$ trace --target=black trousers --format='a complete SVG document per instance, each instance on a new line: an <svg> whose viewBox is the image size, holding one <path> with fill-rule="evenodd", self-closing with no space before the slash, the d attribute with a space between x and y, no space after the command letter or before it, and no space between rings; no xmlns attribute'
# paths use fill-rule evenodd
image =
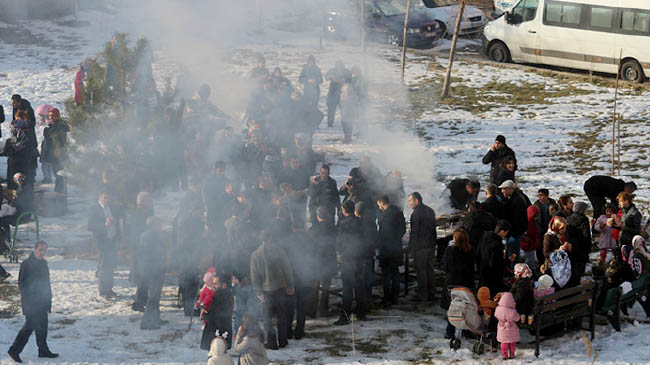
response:
<svg viewBox="0 0 650 365"><path fill-rule="evenodd" d="M27 343L32 332L36 331L36 338L39 354L50 352L46 342L47 338L48 320L48 313L44 311L42 312L26 314L26 321L23 327L17 335L12 346L10 347L9 351L17 354L21 353Z"/></svg>
<svg viewBox="0 0 650 365"><path fill-rule="evenodd" d="M0 267L0 276L4 276L8 273L7 272L2 266L1 264Z"/></svg>
<svg viewBox="0 0 650 365"><path fill-rule="evenodd" d="M336 111L340 104L340 99L341 95L339 91L338 93L328 94L327 101L327 117L328 127L332 126L335 120L335 117Z"/></svg>
<svg viewBox="0 0 650 365"><path fill-rule="evenodd" d="M141 329L154 328L159 327L160 323L160 311L159 306L163 282L164 274L147 278L142 281L146 289L142 295L146 295L146 305L144 314L141 323Z"/></svg>
<svg viewBox="0 0 650 365"><path fill-rule="evenodd" d="M312 295L312 287L297 288L295 295L296 297L296 325L295 329L294 334L299 337L304 337L305 331L304 332L305 326L306 314L307 306Z"/></svg>
<svg viewBox="0 0 650 365"><path fill-rule="evenodd" d="M304 335L305 322L306 318L307 306L311 297L312 287L308 285L308 287L295 288L295 295L287 297L287 327L288 336L290 339L292 334L302 338ZM296 320L296 325L294 331L293 322L294 317Z"/></svg>
<svg viewBox="0 0 650 365"><path fill-rule="evenodd" d="M183 296L183 301L184 315L187 317L192 315L198 292L199 288L198 279L196 274L192 272L188 271L186 272L182 272L179 281L179 288Z"/></svg>
<svg viewBox="0 0 650 365"><path fill-rule="evenodd" d="M417 287L417 294L419 300L426 301L432 299L435 292L434 251L433 249L422 249L413 252L414 264L414 270L416 275Z"/></svg>
<svg viewBox="0 0 650 365"><path fill-rule="evenodd" d="M263 323L265 335L265 342L268 344L275 344L284 345L288 344L287 335L288 326L287 328L287 305L288 297L284 289L280 289L273 291L264 291L264 300L262 304L263 319ZM277 318L277 337L273 324L273 318L274 314Z"/></svg>
<svg viewBox="0 0 650 365"><path fill-rule="evenodd" d="M134 305L138 307L144 307L147 303L149 298L150 286L150 280L147 278L140 278L136 280L136 289Z"/></svg>
<svg viewBox="0 0 650 365"><path fill-rule="evenodd" d="M593 219L598 219L603 213L604 215L604 208L607 201L606 202L606 197L592 195L590 194L586 194L592 206L593 210ZM616 208L617 206L617 202L614 200L612 200L612 204L613 203ZM617 208L615 212L618 210Z"/></svg>
<svg viewBox="0 0 650 365"><path fill-rule="evenodd" d="M367 286L365 280L365 274L366 265L365 261L360 263L350 264L344 264L341 271L343 287L343 299L341 316L346 317L351 317L353 297L357 301L356 312L357 316L365 316L368 309L368 301ZM397 284L399 289L399 281Z"/></svg>
<svg viewBox="0 0 650 365"><path fill-rule="evenodd" d="M400 257L384 257L380 259L380 265L382 269L383 279L383 291L384 295L383 300L386 301L396 302L400 291L399 268L402 261Z"/></svg>
<svg viewBox="0 0 650 365"><path fill-rule="evenodd" d="M311 297L308 304L310 314L315 317L318 311L320 316L326 316L329 311L329 289L331 285L331 276L327 275L323 275L319 281L317 281L311 291Z"/></svg>

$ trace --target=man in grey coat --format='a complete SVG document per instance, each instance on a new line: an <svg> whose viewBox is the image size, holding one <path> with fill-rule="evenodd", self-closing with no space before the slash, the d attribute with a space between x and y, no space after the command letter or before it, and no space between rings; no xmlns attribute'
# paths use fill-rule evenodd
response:
<svg viewBox="0 0 650 365"><path fill-rule="evenodd" d="M288 343L287 336L287 297L294 294L293 272L288 258L284 250L273 242L271 230L266 230L261 233L262 244L251 254L250 266L252 283L257 296L262 302L264 331L266 335L265 348L275 350L286 347ZM277 337L273 327L272 316L275 312L277 316Z"/></svg>

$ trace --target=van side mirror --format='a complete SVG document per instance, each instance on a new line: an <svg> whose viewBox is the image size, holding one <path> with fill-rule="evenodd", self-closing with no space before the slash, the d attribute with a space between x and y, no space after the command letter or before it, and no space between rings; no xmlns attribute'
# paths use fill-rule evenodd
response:
<svg viewBox="0 0 650 365"><path fill-rule="evenodd" d="M504 16L505 16L505 20L507 24L513 24L513 18L512 14L508 11L509 12L506 12Z"/></svg>

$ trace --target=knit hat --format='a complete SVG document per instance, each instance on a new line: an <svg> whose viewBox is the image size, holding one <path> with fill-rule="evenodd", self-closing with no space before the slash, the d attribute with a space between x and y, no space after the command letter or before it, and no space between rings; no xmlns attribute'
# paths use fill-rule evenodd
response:
<svg viewBox="0 0 650 365"><path fill-rule="evenodd" d="M553 278L549 275L545 274L541 276L540 276L538 280L538 289L546 289L551 288L554 282Z"/></svg>
<svg viewBox="0 0 650 365"><path fill-rule="evenodd" d="M499 142L505 145L506 143L506 138L502 135L498 135L495 139L495 141Z"/></svg>
<svg viewBox="0 0 650 365"><path fill-rule="evenodd" d="M35 114L39 115L43 115L47 116L54 107L48 104L42 104L44 105L40 105L35 111Z"/></svg>
<svg viewBox="0 0 650 365"><path fill-rule="evenodd" d="M349 176L353 178L360 178L361 176L359 169L360 168L354 167L356 168L352 168L349 173Z"/></svg>
<svg viewBox="0 0 650 365"><path fill-rule="evenodd" d="M519 263L514 266L514 274L516 279L523 278L530 278L532 277L532 273L528 265L524 263Z"/></svg>
<svg viewBox="0 0 650 365"><path fill-rule="evenodd" d="M206 274L204 274L203 280L206 285L212 284L213 278L215 277L216 269L212 268L210 268Z"/></svg>
<svg viewBox="0 0 650 365"><path fill-rule="evenodd" d="M574 213L584 214L588 207L587 203L580 201L574 203L573 210Z"/></svg>

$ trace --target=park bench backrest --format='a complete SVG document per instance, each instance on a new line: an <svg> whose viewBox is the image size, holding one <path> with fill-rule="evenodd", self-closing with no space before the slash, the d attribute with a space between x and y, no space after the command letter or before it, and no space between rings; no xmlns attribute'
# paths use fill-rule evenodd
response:
<svg viewBox="0 0 650 365"><path fill-rule="evenodd" d="M596 287L596 283L587 283L579 286L561 290L553 294L542 297L537 299L534 310L534 314L555 319L556 321L568 318L575 318L580 316L590 314L593 303L594 294Z"/></svg>

